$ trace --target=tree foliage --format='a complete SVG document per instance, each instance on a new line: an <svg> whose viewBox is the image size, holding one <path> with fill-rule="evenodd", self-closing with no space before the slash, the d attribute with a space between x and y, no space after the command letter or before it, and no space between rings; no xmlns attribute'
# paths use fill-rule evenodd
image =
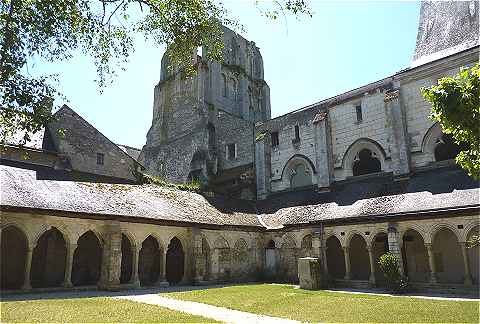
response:
<svg viewBox="0 0 480 324"><path fill-rule="evenodd" d="M28 70L28 62L40 60L51 62L66 60L78 52L91 57L97 71L97 81L100 91L111 82L118 69L124 69L129 57L133 50L133 38L139 33L152 40L157 44L166 45L171 64L177 67L192 71L192 57L198 47L203 46L208 49L206 55L207 59L222 60L222 25L238 30L242 27L236 20L230 18L220 2L208 0L12 0L1 0L0 5L0 127L0 142L4 143L5 139L18 130L24 130L24 141L29 141L29 134L39 130L52 119L52 104L60 95L56 88L56 75L32 76ZM276 12L280 9L294 14L311 14L305 0L274 1L277 7L267 12Z"/></svg>
<svg viewBox="0 0 480 324"><path fill-rule="evenodd" d="M397 257L391 252L388 252L382 255L381 255L378 262L379 266L385 277L387 285L387 288L395 292L401 292L405 291L407 287L407 283L400 273L399 265Z"/></svg>
<svg viewBox="0 0 480 324"><path fill-rule="evenodd" d="M468 144L468 149L461 151L456 158L456 162L472 176L476 179L480 179L480 66L478 63L469 69L462 69L455 77L446 77L439 79L438 84L428 88L421 89L423 95L432 105L432 111L431 118L435 121L439 122L444 132L451 135L457 144L465 143Z"/></svg>

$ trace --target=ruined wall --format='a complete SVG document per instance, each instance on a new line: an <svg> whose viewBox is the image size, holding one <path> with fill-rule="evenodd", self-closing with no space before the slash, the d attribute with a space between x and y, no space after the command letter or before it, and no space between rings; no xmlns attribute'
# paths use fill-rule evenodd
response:
<svg viewBox="0 0 480 324"><path fill-rule="evenodd" d="M142 151L140 158L150 174L158 175L170 181L181 182L197 179L208 185L213 177L225 170L253 163L253 122L270 118L270 108L269 89L263 78L263 63L259 50L255 45L229 29L225 28L223 38L225 45L223 63L206 61L202 56L197 56L197 74L188 78L182 77L182 73L168 69L169 64L168 57L164 56L162 62L161 79L154 92L154 104L152 125L147 135L147 142ZM237 157L226 160L226 148L227 144L237 144Z"/></svg>

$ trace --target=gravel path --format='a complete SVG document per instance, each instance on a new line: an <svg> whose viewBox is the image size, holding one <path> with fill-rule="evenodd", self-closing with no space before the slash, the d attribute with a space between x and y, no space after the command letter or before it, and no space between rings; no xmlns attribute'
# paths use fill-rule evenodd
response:
<svg viewBox="0 0 480 324"><path fill-rule="evenodd" d="M145 294L141 295L135 295L117 296L112 298L123 299L143 303L161 306L173 310L180 311L213 319L219 321L230 323L279 323L301 323L296 321L249 313L195 302L179 300L160 296L156 294Z"/></svg>

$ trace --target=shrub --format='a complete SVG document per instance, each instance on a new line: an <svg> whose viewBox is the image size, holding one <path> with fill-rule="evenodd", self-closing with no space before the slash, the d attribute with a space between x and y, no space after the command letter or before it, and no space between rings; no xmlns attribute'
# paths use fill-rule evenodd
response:
<svg viewBox="0 0 480 324"><path fill-rule="evenodd" d="M398 261L397 257L391 252L388 252L379 257L379 262L378 262L387 282L387 288L396 293L403 292L407 289L407 283L400 273Z"/></svg>

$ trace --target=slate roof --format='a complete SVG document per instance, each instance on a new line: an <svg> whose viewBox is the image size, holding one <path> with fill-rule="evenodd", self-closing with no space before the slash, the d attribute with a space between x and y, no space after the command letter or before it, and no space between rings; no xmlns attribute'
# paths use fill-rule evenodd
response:
<svg viewBox="0 0 480 324"><path fill-rule="evenodd" d="M36 180L34 171L10 167L1 165L0 174L2 180L1 193L1 206L6 206L94 214L124 216L166 221L216 225L237 225L261 227L253 208L248 209L248 202L228 201L221 199L215 199L211 202L201 195L190 192L162 188L154 185L133 185L93 183L66 181Z"/></svg>
<svg viewBox="0 0 480 324"><path fill-rule="evenodd" d="M463 171L456 168L449 168L424 172L402 182L393 182L388 177L367 179L353 183L341 183L331 188L333 192L319 193L312 191L299 191L272 196L267 201L252 202L219 197L210 198L194 193L163 188L153 185L134 185L106 184L65 181L37 180L34 171L4 166L0 166L1 188L1 207L17 207L114 216L208 225L249 226L261 229L272 229L321 221L338 221L356 218L387 217L411 212L415 213L469 207L480 208L480 194L478 183L467 177L462 179Z"/></svg>
<svg viewBox="0 0 480 324"><path fill-rule="evenodd" d="M141 149L136 148L129 146L120 144L116 144L119 148L131 157L135 159L138 163L140 152L141 154Z"/></svg>

